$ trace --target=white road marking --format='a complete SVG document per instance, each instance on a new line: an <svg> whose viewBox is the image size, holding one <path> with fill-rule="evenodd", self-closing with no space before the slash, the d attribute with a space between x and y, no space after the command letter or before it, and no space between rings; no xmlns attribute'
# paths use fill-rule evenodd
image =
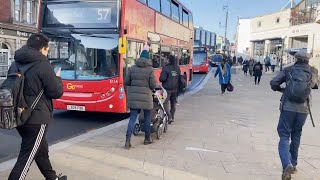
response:
<svg viewBox="0 0 320 180"><path fill-rule="evenodd" d="M206 152L217 153L220 151L215 151L206 149L198 148L190 147L186 147L185 150L190 151L195 151Z"/></svg>

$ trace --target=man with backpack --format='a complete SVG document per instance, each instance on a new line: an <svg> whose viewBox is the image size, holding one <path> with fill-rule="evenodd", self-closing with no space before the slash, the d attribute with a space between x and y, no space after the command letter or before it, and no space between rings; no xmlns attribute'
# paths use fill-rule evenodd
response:
<svg viewBox="0 0 320 180"><path fill-rule="evenodd" d="M29 69L22 74L24 78L23 96L28 108L32 107L32 111L24 124L19 126L16 128L22 138L21 149L16 163L8 179L11 180L24 180L33 161L35 160L38 167L46 180L66 180L67 176L57 176L56 172L53 169L50 162L48 152L48 144L45 136L47 131L48 125L53 120L53 108L52 99L59 99L63 94L63 88L60 76L60 70L56 73L47 58L47 56L49 49L49 39L43 34L38 33L30 36L25 46L15 52L15 61L10 68L8 74L20 73L24 69Z"/></svg>
<svg viewBox="0 0 320 180"><path fill-rule="evenodd" d="M177 98L179 91L179 89L184 85L181 85L181 81L183 81L183 77L181 77L181 71L177 63L175 56L171 55L169 57L169 63L163 67L161 74L159 79L162 84L163 88L166 90L168 95L166 100L164 104L165 109L169 119L169 123L175 122L174 121L174 117L176 109ZM170 104L170 109L169 106L169 102Z"/></svg>
<svg viewBox="0 0 320 180"><path fill-rule="evenodd" d="M309 113L311 113L310 108L310 99L311 89L317 88L318 80L318 71L309 65L310 54L305 52L298 52L295 56L296 61L294 65L286 68L277 75L270 83L272 90L279 91L283 93L281 100L280 111L280 117L277 129L280 139L278 149L283 169L282 180L291 180L291 175L297 171L296 167L298 163L298 151L303 127ZM281 87L283 83L287 84L285 88Z"/></svg>

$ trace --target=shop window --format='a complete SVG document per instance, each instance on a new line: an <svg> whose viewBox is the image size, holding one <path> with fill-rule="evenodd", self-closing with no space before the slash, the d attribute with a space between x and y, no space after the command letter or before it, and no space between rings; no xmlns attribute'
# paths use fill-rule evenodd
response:
<svg viewBox="0 0 320 180"><path fill-rule="evenodd" d="M159 12L160 12L160 0L148 0L148 6L153 9Z"/></svg>
<svg viewBox="0 0 320 180"><path fill-rule="evenodd" d="M16 0L14 1L15 3L15 19L16 21L20 21L21 19L21 0Z"/></svg>
<svg viewBox="0 0 320 180"><path fill-rule="evenodd" d="M178 22L180 21L179 14L179 4L174 1L172 1L171 8L172 16L171 16L173 20L176 20L174 21Z"/></svg>
<svg viewBox="0 0 320 180"><path fill-rule="evenodd" d="M150 48L150 52L152 63L153 68L160 68L161 66L160 49L160 45L156 44L151 44Z"/></svg>
<svg viewBox="0 0 320 180"><path fill-rule="evenodd" d="M161 0L161 10L162 14L168 17L171 17L171 1L169 0Z"/></svg>

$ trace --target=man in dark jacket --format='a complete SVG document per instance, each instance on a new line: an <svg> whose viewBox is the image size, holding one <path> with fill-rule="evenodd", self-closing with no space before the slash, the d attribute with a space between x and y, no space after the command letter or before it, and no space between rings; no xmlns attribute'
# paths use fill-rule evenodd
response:
<svg viewBox="0 0 320 180"><path fill-rule="evenodd" d="M165 66L163 68L160 77L160 82L162 82L162 84L163 88L167 91L168 95L166 100L164 104L165 109L169 119L169 123L171 123L174 121L174 117L176 109L177 98L178 94L178 85L181 72L181 71L174 56L170 55L169 58L169 63ZM169 106L169 101L170 103L170 109Z"/></svg>
<svg viewBox="0 0 320 180"><path fill-rule="evenodd" d="M139 59L136 61L136 65L132 66L128 72L125 80L125 84L127 87L127 96L128 106L130 109L130 118L127 129L126 138L125 148L130 149L131 147L131 137L133 133L135 123L138 115L142 109L144 113L144 123L145 137L144 144L147 145L153 143L150 136L151 116L151 111L153 108L153 103L152 90L156 88L157 84L152 66L152 62L149 58L149 52L145 49L141 54Z"/></svg>
<svg viewBox="0 0 320 180"><path fill-rule="evenodd" d="M60 76L60 72L55 73L51 65L46 56L47 56L49 49L48 45L49 40L44 34L33 34L28 40L26 45L15 52L15 61L9 70L8 74L19 72L18 67L20 68L28 66L32 68L25 74L24 96L29 108L43 89L44 92L32 113L27 123L17 128L17 130L22 138L21 149L16 163L9 177L9 180L24 180L32 162L35 160L37 165L41 172L47 180L66 180L67 176L58 177L52 167L49 159L48 150L48 144L45 137L47 131L48 125L53 118L53 108L52 99L59 99L63 94L63 88Z"/></svg>
<svg viewBox="0 0 320 180"><path fill-rule="evenodd" d="M280 138L279 147L279 152L280 158L282 163L283 171L282 179L287 180L291 179L291 174L296 172L296 167L298 163L298 151L303 127L305 123L307 117L309 113L308 100L303 103L299 103L290 101L286 92L286 89L281 87L281 84L285 83L288 84L290 80L291 73L293 69L296 69L308 71L312 75L310 83L310 88L316 87L318 80L318 72L315 68L311 68L309 64L310 54L303 52L298 52L295 56L297 61L293 66L286 68L282 71L270 82L271 87L274 91L278 91L283 92L281 100L280 110L281 112L279 122L277 129Z"/></svg>

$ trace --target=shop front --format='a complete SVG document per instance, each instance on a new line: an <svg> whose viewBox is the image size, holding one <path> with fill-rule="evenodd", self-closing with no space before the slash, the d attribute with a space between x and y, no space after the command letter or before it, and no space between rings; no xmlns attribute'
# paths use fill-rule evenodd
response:
<svg viewBox="0 0 320 180"><path fill-rule="evenodd" d="M15 30L3 28L0 27L0 80L6 78L7 72L11 64L14 60L14 52L27 42L27 38L33 33L17 30Z"/></svg>

